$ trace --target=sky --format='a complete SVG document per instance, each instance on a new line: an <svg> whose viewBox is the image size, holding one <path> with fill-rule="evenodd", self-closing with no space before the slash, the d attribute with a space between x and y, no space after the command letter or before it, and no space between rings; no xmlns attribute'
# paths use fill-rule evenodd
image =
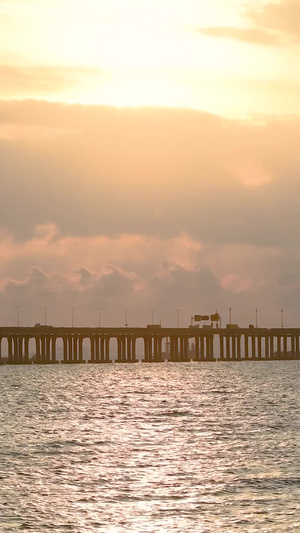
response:
<svg viewBox="0 0 300 533"><path fill-rule="evenodd" d="M144 326L153 320L165 326L188 325L193 315L219 312L225 325L232 309L232 320L244 327L258 319L258 326L279 327L283 316L285 326L300 327L299 150L300 126L300 1L192 0L109 0L0 0L0 180L1 190L0 229L0 325L16 325L18 308L20 325L28 326L44 320L46 306L48 324L70 326L72 309L75 326L97 326L100 307L102 326L124 326L127 314L129 325Z"/></svg>

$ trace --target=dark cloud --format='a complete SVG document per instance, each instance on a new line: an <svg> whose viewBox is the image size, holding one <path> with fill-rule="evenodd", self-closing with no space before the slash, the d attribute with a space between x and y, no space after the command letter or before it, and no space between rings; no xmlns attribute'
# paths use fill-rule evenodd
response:
<svg viewBox="0 0 300 533"><path fill-rule="evenodd" d="M223 325L228 319L228 308L232 308L233 320L243 325L253 322L255 314L255 308L259 308L259 321L261 325L272 326L280 323L280 308L285 307L286 322L293 326L297 325L300 293L300 280L299 276L300 260L299 254L292 250L287 253L277 251L270 262L271 256L257 248L256 273L254 267L245 262L242 273L253 278L252 286L237 290L232 283L224 285L224 278L217 277L211 266L203 265L193 268L189 268L174 262L164 262L150 280L145 278L146 263L137 265L139 272L129 272L116 265L103 265L99 271L93 271L83 267L74 273L64 274L52 273L37 266L30 269L22 280L8 279L0 292L0 318L2 323L16 324L16 306L20 306L21 323L26 326L43 320L45 306L47 306L48 323L55 325L70 325L71 308L74 308L75 324L80 325L98 325L98 307L102 307L102 320L107 325L124 325L125 307L129 310L130 323L140 326L145 325L149 320L151 309L155 308L155 321L162 319L163 326L176 326L178 308L181 325L188 325L193 314L209 314L217 310L221 313ZM230 257L232 273L237 267L236 258ZM208 257L205 253L203 258L207 261Z"/></svg>

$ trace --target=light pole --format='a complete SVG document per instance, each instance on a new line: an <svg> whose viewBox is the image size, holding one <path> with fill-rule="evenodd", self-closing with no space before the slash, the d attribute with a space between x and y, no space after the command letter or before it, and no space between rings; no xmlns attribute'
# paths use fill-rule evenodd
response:
<svg viewBox="0 0 300 533"><path fill-rule="evenodd" d="M284 311L282 307L281 309L281 328L285 327L284 326Z"/></svg>
<svg viewBox="0 0 300 533"><path fill-rule="evenodd" d="M257 329L258 325L258 310L256 307L255 312L255 326Z"/></svg>
<svg viewBox="0 0 300 533"><path fill-rule="evenodd" d="M15 307L17 310L17 327L21 326L20 325L20 308L23 306L15 306Z"/></svg>
<svg viewBox="0 0 300 533"><path fill-rule="evenodd" d="M230 306L229 311L229 324L233 323L231 322L232 318L232 309Z"/></svg>
<svg viewBox="0 0 300 533"><path fill-rule="evenodd" d="M47 309L49 309L49 307L42 307L44 310L44 324L47 325Z"/></svg>
<svg viewBox="0 0 300 533"><path fill-rule="evenodd" d="M128 313L129 309L127 307L125 310L125 327L129 326L128 325Z"/></svg>
<svg viewBox="0 0 300 533"><path fill-rule="evenodd" d="M154 314L155 308L151 308L151 318L152 326L154 323Z"/></svg>
<svg viewBox="0 0 300 533"><path fill-rule="evenodd" d="M69 308L71 309L71 323L73 329L74 326L74 311L76 308L74 307Z"/></svg>
<svg viewBox="0 0 300 533"><path fill-rule="evenodd" d="M99 307L97 308L98 312L98 326L100 329L101 325L101 310L105 309L103 307Z"/></svg>

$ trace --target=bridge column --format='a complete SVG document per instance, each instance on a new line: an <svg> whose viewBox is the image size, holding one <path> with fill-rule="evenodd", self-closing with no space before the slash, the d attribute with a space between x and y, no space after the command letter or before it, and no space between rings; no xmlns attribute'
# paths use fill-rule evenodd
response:
<svg viewBox="0 0 300 533"><path fill-rule="evenodd" d="M205 340L204 335L201 335L200 340L200 360L205 360Z"/></svg>
<svg viewBox="0 0 300 533"><path fill-rule="evenodd" d="M17 335L16 338L16 356L15 361L17 364L21 364L22 363L23 355L23 336L21 335Z"/></svg>
<svg viewBox="0 0 300 533"><path fill-rule="evenodd" d="M179 356L178 351L178 337L176 336L171 336L170 339L170 360L173 361L178 361Z"/></svg>
<svg viewBox="0 0 300 533"><path fill-rule="evenodd" d="M19 357L19 340L18 336L14 336L14 345L13 343L14 349L14 364L19 363L20 358Z"/></svg>
<svg viewBox="0 0 300 533"><path fill-rule="evenodd" d="M105 362L105 339L104 335L101 335L99 339L99 343L100 345L99 350L100 362L103 363Z"/></svg>
<svg viewBox="0 0 300 533"><path fill-rule="evenodd" d="M120 363L121 363L122 359L122 347L121 336L118 336L117 339L117 362Z"/></svg>
<svg viewBox="0 0 300 533"><path fill-rule="evenodd" d="M185 357L184 350L184 337L181 335L179 338L179 360L184 361Z"/></svg>
<svg viewBox="0 0 300 533"><path fill-rule="evenodd" d="M44 335L42 335L40 339L41 343L41 363L43 363L43 365L46 361L46 340Z"/></svg>
<svg viewBox="0 0 300 533"><path fill-rule="evenodd" d="M281 359L282 355L281 344L281 337L279 334L277 337L277 350L276 359Z"/></svg>
<svg viewBox="0 0 300 533"><path fill-rule="evenodd" d="M100 340L98 336L99 335L95 335L94 337L95 355L95 361L93 362L99 363L100 359Z"/></svg>
<svg viewBox="0 0 300 533"><path fill-rule="evenodd" d="M90 359L87 361L90 363L95 363L95 342L94 335L90 335L89 340L90 338Z"/></svg>
<svg viewBox="0 0 300 533"><path fill-rule="evenodd" d="M225 338L226 340L225 339L226 347L226 355L225 359L228 360L232 359L231 358L230 340L230 337L228 333L227 333Z"/></svg>
<svg viewBox="0 0 300 533"><path fill-rule="evenodd" d="M73 356L72 361L73 363L77 363L78 361L78 338L76 334L74 334L72 340L72 346Z"/></svg>
<svg viewBox="0 0 300 533"><path fill-rule="evenodd" d="M199 336L196 335L195 338L195 349L194 360L196 361L200 359L200 341Z"/></svg>
<svg viewBox="0 0 300 533"><path fill-rule="evenodd" d="M2 336L0 336L0 366L2 363Z"/></svg>
<svg viewBox="0 0 300 533"><path fill-rule="evenodd" d="M124 363L127 362L126 353L126 337L125 335L121 335L117 338L118 348L118 357L116 362L120 363Z"/></svg>
<svg viewBox="0 0 300 533"><path fill-rule="evenodd" d="M176 336L174 339L174 358L177 362L179 360L180 356L179 338L179 337Z"/></svg>
<svg viewBox="0 0 300 533"><path fill-rule="evenodd" d="M98 338L98 342L100 342L100 360L102 363L105 362L105 339L103 335L102 334L99 340Z"/></svg>
<svg viewBox="0 0 300 533"><path fill-rule="evenodd" d="M252 351L252 357L251 357L252 359L256 359L256 337L253 333L251 337Z"/></svg>
<svg viewBox="0 0 300 533"><path fill-rule="evenodd" d="M29 338L30 337L26 336L24 338L24 363L27 364L29 363Z"/></svg>
<svg viewBox="0 0 300 533"><path fill-rule="evenodd" d="M151 338L151 342L153 345L153 359L152 359L154 362L157 361L157 355L158 357L157 348L156 336L154 336Z"/></svg>
<svg viewBox="0 0 300 533"><path fill-rule="evenodd" d="M13 335L13 363L16 364L19 362L19 348L18 337L15 335Z"/></svg>
<svg viewBox="0 0 300 533"><path fill-rule="evenodd" d="M7 338L8 346L8 363L11 364L13 363L13 341L12 336L8 336Z"/></svg>
<svg viewBox="0 0 300 533"><path fill-rule="evenodd" d="M239 333L237 336L237 357L239 361L241 358L241 336Z"/></svg>
<svg viewBox="0 0 300 533"><path fill-rule="evenodd" d="M156 338L157 348L157 360L158 362L162 362L162 336L161 338L160 336Z"/></svg>
<svg viewBox="0 0 300 533"><path fill-rule="evenodd" d="M288 358L288 354L287 339L288 341L287 335L284 335L283 338L283 358L286 359Z"/></svg>
<svg viewBox="0 0 300 533"><path fill-rule="evenodd" d="M95 349L94 336L92 335L89 337L90 341L90 360L89 358L88 362L93 363L95 362Z"/></svg>
<svg viewBox="0 0 300 533"><path fill-rule="evenodd" d="M262 352L261 335L259 335L257 336L258 350L258 359L262 359Z"/></svg>
<svg viewBox="0 0 300 533"><path fill-rule="evenodd" d="M126 350L127 354L125 356L127 362L131 362L131 355L132 357L131 350L131 336L129 335L127 335L126 342Z"/></svg>
<svg viewBox="0 0 300 533"><path fill-rule="evenodd" d="M184 336L185 335L180 335L179 340L179 355L178 360L181 361L187 361L188 359L188 337Z"/></svg>
<svg viewBox="0 0 300 533"><path fill-rule="evenodd" d="M51 361L51 337L47 336L46 337L46 357L45 362L49 364Z"/></svg>
<svg viewBox="0 0 300 533"><path fill-rule="evenodd" d="M19 351L18 349L19 355L19 363L22 364L23 362L23 349L24 339L23 335L19 335L19 340L18 345L19 343Z"/></svg>
<svg viewBox="0 0 300 533"><path fill-rule="evenodd" d="M244 351L245 349L244 354L245 360L248 360L249 356L249 338L247 334L245 334L244 337Z"/></svg>
<svg viewBox="0 0 300 533"><path fill-rule="evenodd" d="M136 363L137 362L136 355L136 337L133 335L131 339L131 361L132 363Z"/></svg>
<svg viewBox="0 0 300 533"><path fill-rule="evenodd" d="M220 360L223 361L224 359L224 337L221 333L219 336L220 350Z"/></svg>
<svg viewBox="0 0 300 533"><path fill-rule="evenodd" d="M68 362L71 363L73 362L73 340L72 335L68 335Z"/></svg>
<svg viewBox="0 0 300 533"><path fill-rule="evenodd" d="M121 340L122 354L121 359L124 364L126 361L126 337L124 336L122 336Z"/></svg>
<svg viewBox="0 0 300 533"><path fill-rule="evenodd" d="M170 339L170 361L174 361L175 345L174 337L171 336Z"/></svg>
<svg viewBox="0 0 300 533"><path fill-rule="evenodd" d="M270 359L270 339L269 335L266 335L265 338L265 359Z"/></svg>
<svg viewBox="0 0 300 533"><path fill-rule="evenodd" d="M270 334L270 359L274 359L274 338L272 334Z"/></svg>
<svg viewBox="0 0 300 533"><path fill-rule="evenodd" d="M66 335L62 335L63 347L63 358L62 363L67 363L67 339Z"/></svg>
<svg viewBox="0 0 300 533"><path fill-rule="evenodd" d="M299 337L297 334L296 337L295 341L296 347L296 359L299 359Z"/></svg>
<svg viewBox="0 0 300 533"><path fill-rule="evenodd" d="M207 335L205 336L206 348L206 360L209 360L210 358L211 349L210 346L210 340L211 340L209 335Z"/></svg>
<svg viewBox="0 0 300 533"><path fill-rule="evenodd" d="M82 363L83 361L83 341L84 337L81 335L80 334L78 341L78 352L79 362Z"/></svg>
<svg viewBox="0 0 300 533"><path fill-rule="evenodd" d="M295 357L295 338L293 334L291 336L291 358L294 359Z"/></svg>
<svg viewBox="0 0 300 533"><path fill-rule="evenodd" d="M105 341L105 362L109 363L111 362L110 357L110 337L108 336L106 336Z"/></svg>
<svg viewBox="0 0 300 533"><path fill-rule="evenodd" d="M34 337L35 341L35 363L38 364L40 363L40 338L38 335Z"/></svg>
<svg viewBox="0 0 300 533"><path fill-rule="evenodd" d="M236 335L232 334L231 336L232 352L232 359L236 360Z"/></svg>
<svg viewBox="0 0 300 533"><path fill-rule="evenodd" d="M149 351L148 338L146 335L144 338L144 356L143 361L145 362L149 362Z"/></svg>
<svg viewBox="0 0 300 533"><path fill-rule="evenodd" d="M211 335L210 338L210 360L213 361L215 360L214 353L214 335Z"/></svg>
<svg viewBox="0 0 300 533"><path fill-rule="evenodd" d="M185 334L184 341L184 354L185 360L190 361L191 359L189 351L189 337L186 335Z"/></svg>
<svg viewBox="0 0 300 533"><path fill-rule="evenodd" d="M56 337L54 336L52 336L51 341L51 363L54 364L56 363Z"/></svg>

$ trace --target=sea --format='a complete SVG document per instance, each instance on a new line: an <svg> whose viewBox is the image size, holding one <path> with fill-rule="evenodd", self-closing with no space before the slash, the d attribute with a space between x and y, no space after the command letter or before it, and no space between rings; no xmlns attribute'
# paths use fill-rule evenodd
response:
<svg viewBox="0 0 300 533"><path fill-rule="evenodd" d="M0 366L0 532L18 531L40 533L52 532L161 533L300 532L300 361L260 361L218 362L56 365Z"/></svg>

